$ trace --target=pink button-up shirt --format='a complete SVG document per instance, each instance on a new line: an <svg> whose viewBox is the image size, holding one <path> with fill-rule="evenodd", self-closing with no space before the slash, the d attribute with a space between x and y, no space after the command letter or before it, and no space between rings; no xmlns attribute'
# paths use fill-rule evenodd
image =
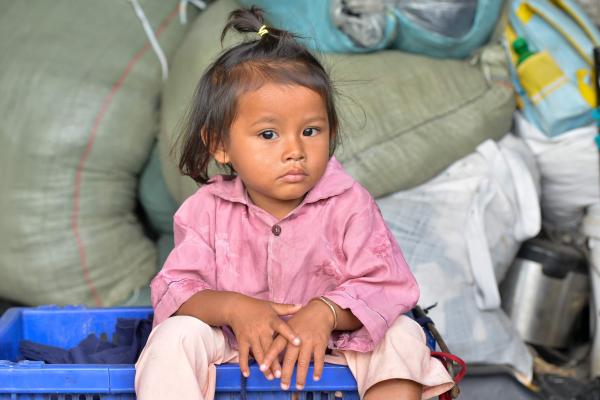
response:
<svg viewBox="0 0 600 400"><path fill-rule="evenodd" d="M252 297L281 303L304 304L313 298L323 295L343 308L348 309L363 323L363 327L353 332L336 332L331 341L332 348L364 352L371 351L399 315L409 310L416 304L419 294L418 286L395 240L385 224L378 207L369 193L346 173L336 159L332 157L323 176L298 207L280 221L251 202L240 179L226 180L218 176L186 200L174 216L175 246L161 270L151 283L152 301L155 310L154 325L158 324L170 316L195 293L205 289L239 292Z"/></svg>

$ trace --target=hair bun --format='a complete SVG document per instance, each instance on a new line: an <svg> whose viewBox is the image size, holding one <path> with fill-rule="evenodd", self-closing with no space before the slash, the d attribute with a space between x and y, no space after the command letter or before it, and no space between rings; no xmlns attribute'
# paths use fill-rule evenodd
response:
<svg viewBox="0 0 600 400"><path fill-rule="evenodd" d="M241 33L250 33L248 32L258 33L264 24L264 11L260 8L254 5L249 8L242 8L232 11L229 16L227 23L224 28L221 35L221 41L223 41L228 31L232 29Z"/></svg>

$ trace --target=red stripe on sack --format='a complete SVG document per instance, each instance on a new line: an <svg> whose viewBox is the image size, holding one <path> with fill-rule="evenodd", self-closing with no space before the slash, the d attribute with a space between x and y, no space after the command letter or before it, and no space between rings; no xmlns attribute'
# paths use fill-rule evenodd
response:
<svg viewBox="0 0 600 400"><path fill-rule="evenodd" d="M94 302L98 307L102 307L102 301L90 277L86 251L79 229L78 221L80 209L80 195L82 180L82 175L85 164L90 156L98 129L115 95L121 88L125 80L130 73L134 66L151 47L148 41L130 60L118 79L113 85L109 93L104 100L98 113L95 119L85 148L77 167L75 179L75 186L73 196L73 205L71 222L71 226L74 233L79 254L81 268L84 279L92 295ZM161 34L170 23L178 11L177 6L174 11L165 18L155 33L157 37Z"/></svg>

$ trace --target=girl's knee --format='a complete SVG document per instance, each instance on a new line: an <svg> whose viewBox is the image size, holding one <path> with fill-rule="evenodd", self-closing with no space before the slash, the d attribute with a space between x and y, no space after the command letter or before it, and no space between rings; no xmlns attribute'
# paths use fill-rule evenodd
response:
<svg viewBox="0 0 600 400"><path fill-rule="evenodd" d="M157 326L153 331L148 341L147 346L158 345L165 348L181 348L188 349L195 348L199 345L207 345L211 343L215 340L215 333L213 328L202 321L196 318L188 316L175 316L167 319Z"/></svg>
<svg viewBox="0 0 600 400"><path fill-rule="evenodd" d="M411 380L401 379L391 379L379 382L368 389L364 396L364 400L371 400L390 399L397 398L418 400L422 398L423 390L422 385Z"/></svg>

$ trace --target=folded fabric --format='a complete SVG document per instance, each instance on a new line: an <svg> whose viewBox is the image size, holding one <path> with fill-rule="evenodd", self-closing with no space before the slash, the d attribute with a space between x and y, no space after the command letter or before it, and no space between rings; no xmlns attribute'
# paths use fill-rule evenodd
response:
<svg viewBox="0 0 600 400"><path fill-rule="evenodd" d="M132 319L118 318L116 325L115 332L111 343L102 337L98 338L95 334L90 334L75 347L69 350L25 340L20 341L20 349L23 359L37 361L43 361L49 364L131 364L135 363L146 343L152 327L152 319Z"/></svg>

